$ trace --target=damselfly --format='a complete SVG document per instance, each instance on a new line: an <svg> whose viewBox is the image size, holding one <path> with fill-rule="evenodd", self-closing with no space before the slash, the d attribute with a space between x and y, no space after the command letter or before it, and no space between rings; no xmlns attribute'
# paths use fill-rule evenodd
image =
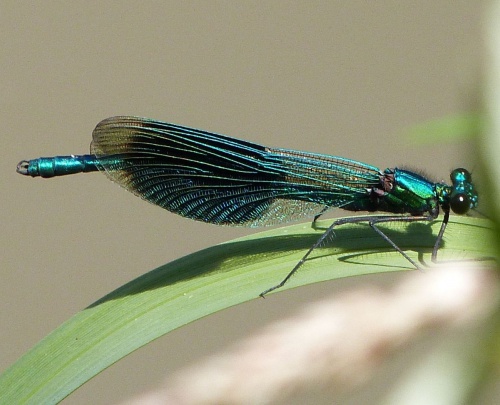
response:
<svg viewBox="0 0 500 405"><path fill-rule="evenodd" d="M452 209L454 213L462 215L477 206L478 196L467 170L460 168L451 171L451 185L435 183L412 171L390 167L382 171L376 167L346 158L264 146L205 131L143 118L121 116L105 119L95 127L90 155L60 156L21 161L16 170L23 175L49 177L101 170L112 180L143 199L184 217L219 225L261 226L279 224L306 216L316 219L331 208L339 208L349 211L366 211L391 213L396 215L366 215L334 220L318 240L280 283L262 292L261 296L283 286L305 261L313 250L322 244L336 227L344 224L365 222L418 270L418 265L376 225L394 221L412 222L434 220L442 207L444 216L432 253L434 262Z"/></svg>

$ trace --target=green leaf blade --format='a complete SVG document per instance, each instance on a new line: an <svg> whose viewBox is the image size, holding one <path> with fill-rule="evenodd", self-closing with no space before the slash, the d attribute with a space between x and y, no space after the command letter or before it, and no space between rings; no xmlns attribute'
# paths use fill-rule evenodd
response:
<svg viewBox="0 0 500 405"><path fill-rule="evenodd" d="M77 314L46 337L0 376L0 392L5 403L57 403L98 373L133 351L176 328L215 312L258 297L259 293L281 281L322 233L323 229L313 230L310 224L300 224L256 234L209 248L176 260L144 275L121 287ZM311 257L282 290L312 283L357 275L391 271L414 270L408 262L366 225L347 225L336 230L336 238L325 246L314 251ZM465 259L491 257L493 253L490 242L493 232L485 220L466 218L460 218L449 223L440 254L441 259ZM430 254L440 222L436 221L433 225L396 223L384 227L390 237L413 258L430 261ZM325 228L331 223L322 220L318 226Z"/></svg>

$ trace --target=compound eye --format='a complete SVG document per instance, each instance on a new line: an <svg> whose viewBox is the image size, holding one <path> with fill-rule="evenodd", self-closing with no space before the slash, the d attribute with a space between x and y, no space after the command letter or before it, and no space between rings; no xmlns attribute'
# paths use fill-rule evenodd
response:
<svg viewBox="0 0 500 405"><path fill-rule="evenodd" d="M453 212L459 215L463 215L467 213L469 211L471 204L470 198L465 194L463 193L458 193L451 197L450 202L450 206Z"/></svg>
<svg viewBox="0 0 500 405"><path fill-rule="evenodd" d="M455 184L461 182L466 182L470 183L472 181L471 176L471 174L466 169L462 168L458 168L454 170L450 173L450 178L453 184Z"/></svg>

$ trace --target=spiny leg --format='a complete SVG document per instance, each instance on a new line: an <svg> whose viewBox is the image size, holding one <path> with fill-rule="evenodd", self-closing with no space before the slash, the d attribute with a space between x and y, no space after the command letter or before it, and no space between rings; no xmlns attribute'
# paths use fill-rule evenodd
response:
<svg viewBox="0 0 500 405"><path fill-rule="evenodd" d="M367 222L370 226L373 229L397 251L404 257L414 266L421 271L421 268L404 252L385 234L375 225L379 223L401 221L406 222L429 221L435 218L431 216L399 216L395 217L387 216L360 216L358 217L354 217L342 218L334 221L311 248L306 253L282 281L278 284L266 290L258 295L263 298L269 293L284 286L286 283L297 271L305 262L314 249L320 246L329 235L332 234L335 227L350 223L356 223Z"/></svg>
<svg viewBox="0 0 500 405"><path fill-rule="evenodd" d="M431 257L431 259L433 263L437 263L437 253L441 243L442 238L444 234L446 227L448 223L450 211L449 208L444 210L444 216L443 220L441 224L441 227L436 240Z"/></svg>
<svg viewBox="0 0 500 405"><path fill-rule="evenodd" d="M327 237L333 232L333 228L338 224L336 220L322 235L315 243L305 254L288 274L280 283L272 287L267 289L259 294L260 297L264 298L268 293L284 286L294 273L301 267L313 250L320 246Z"/></svg>
<svg viewBox="0 0 500 405"><path fill-rule="evenodd" d="M319 213L314 216L312 223L313 228L315 228L315 224L316 222L319 218L321 216L331 208L329 206L325 206Z"/></svg>
<svg viewBox="0 0 500 405"><path fill-rule="evenodd" d="M421 267L413 260L400 248L396 245L394 241L387 236L384 232L379 229L376 225L380 223L393 222L397 221L408 222L426 221L430 221L434 218L431 216L410 216L406 217L380 217L373 220L369 221L369 225L385 240L398 252L420 271L423 271Z"/></svg>

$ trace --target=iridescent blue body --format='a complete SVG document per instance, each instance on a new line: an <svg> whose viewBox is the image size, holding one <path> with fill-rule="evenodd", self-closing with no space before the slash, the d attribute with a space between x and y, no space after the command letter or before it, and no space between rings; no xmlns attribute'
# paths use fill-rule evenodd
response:
<svg viewBox="0 0 500 405"><path fill-rule="evenodd" d="M335 221L318 241L283 281L263 294L282 286L302 264L313 249L317 247L336 226L349 222L366 222L414 265L419 267L377 227L377 223L393 221L429 221L437 217L441 206L445 215L433 254L434 259L451 210L458 214L464 214L477 206L478 196L472 184L470 174L464 169L456 169L451 174L452 185L431 182L420 175L404 169L390 168L381 171L376 167L345 158L278 148L271 148L209 132L137 117L113 117L100 122L94 129L90 155L60 156L19 162L18 173L35 177L50 177L101 170L112 180L133 193L150 202L185 217L220 225L264 226L282 223L307 216L316 218L331 208L339 208L350 211L386 212L399 215L359 216Z"/></svg>

